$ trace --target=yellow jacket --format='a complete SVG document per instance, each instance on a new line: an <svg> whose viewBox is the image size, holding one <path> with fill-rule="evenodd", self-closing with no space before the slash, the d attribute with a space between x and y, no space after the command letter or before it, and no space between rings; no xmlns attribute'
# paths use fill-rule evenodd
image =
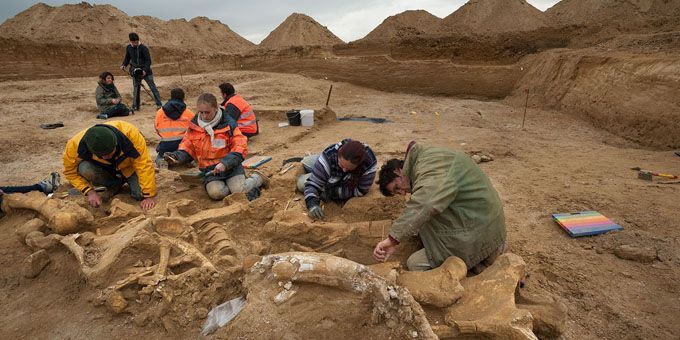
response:
<svg viewBox="0 0 680 340"><path fill-rule="evenodd" d="M121 121L110 121L103 124L114 128L118 142L118 154L110 161L102 159L90 153L81 141L87 129L82 130L68 141L63 155L64 175L75 188L85 194L94 189L89 182L78 173L78 167L81 161L86 160L99 163L102 167L121 172L126 178L130 177L133 173L137 173L143 197L152 197L156 194L154 166L148 152L145 139L137 127L127 122Z"/></svg>

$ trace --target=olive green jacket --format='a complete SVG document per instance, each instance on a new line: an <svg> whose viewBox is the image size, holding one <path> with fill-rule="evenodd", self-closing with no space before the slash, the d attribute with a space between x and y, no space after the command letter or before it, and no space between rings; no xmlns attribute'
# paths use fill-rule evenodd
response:
<svg viewBox="0 0 680 340"><path fill-rule="evenodd" d="M119 99L122 97L114 84L113 91L108 90L99 82L95 92L97 106L100 112L100 113L104 113L108 110L116 105L112 103L112 99Z"/></svg>
<svg viewBox="0 0 680 340"><path fill-rule="evenodd" d="M462 259L470 269L488 257L507 239L502 205L498 195L488 178L469 156L464 153L444 148L415 144L408 153L403 168L404 174L411 180L411 196L402 215L392 225L389 234L397 240L403 240L408 237L419 235L423 243L431 265L437 267L450 256L456 256Z"/></svg>

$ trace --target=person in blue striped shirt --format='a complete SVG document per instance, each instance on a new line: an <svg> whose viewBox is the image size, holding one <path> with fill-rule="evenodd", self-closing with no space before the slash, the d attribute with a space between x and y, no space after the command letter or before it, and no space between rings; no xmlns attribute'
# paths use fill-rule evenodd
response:
<svg viewBox="0 0 680 340"><path fill-rule="evenodd" d="M326 216L320 204L321 200L328 201L344 202L353 197L359 197L365 195L369 190L375 178L377 167L377 160L373 151L366 145L358 141L350 139L344 139L338 143L328 146L320 155L312 155L304 157L302 161L306 174L299 177L297 183L297 189L303 192L309 216L314 219L322 219Z"/></svg>

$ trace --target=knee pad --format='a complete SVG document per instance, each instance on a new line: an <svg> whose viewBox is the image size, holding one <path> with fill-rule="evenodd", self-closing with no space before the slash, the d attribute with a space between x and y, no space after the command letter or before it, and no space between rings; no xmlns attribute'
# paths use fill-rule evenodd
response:
<svg viewBox="0 0 680 340"><path fill-rule="evenodd" d="M229 191L225 183L220 181L213 181L206 184L205 188L208 195L211 199L216 200L221 200L229 194Z"/></svg>

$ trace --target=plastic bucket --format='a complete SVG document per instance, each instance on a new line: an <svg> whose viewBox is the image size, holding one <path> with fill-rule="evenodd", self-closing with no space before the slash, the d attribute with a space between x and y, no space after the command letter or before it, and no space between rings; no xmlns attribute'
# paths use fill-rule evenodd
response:
<svg viewBox="0 0 680 340"><path fill-rule="evenodd" d="M301 124L301 112L298 110L291 110L287 112L286 111L286 115L290 126L300 126Z"/></svg>
<svg viewBox="0 0 680 340"><path fill-rule="evenodd" d="M313 126L314 124L314 110L300 110L300 112L301 122L302 126Z"/></svg>

